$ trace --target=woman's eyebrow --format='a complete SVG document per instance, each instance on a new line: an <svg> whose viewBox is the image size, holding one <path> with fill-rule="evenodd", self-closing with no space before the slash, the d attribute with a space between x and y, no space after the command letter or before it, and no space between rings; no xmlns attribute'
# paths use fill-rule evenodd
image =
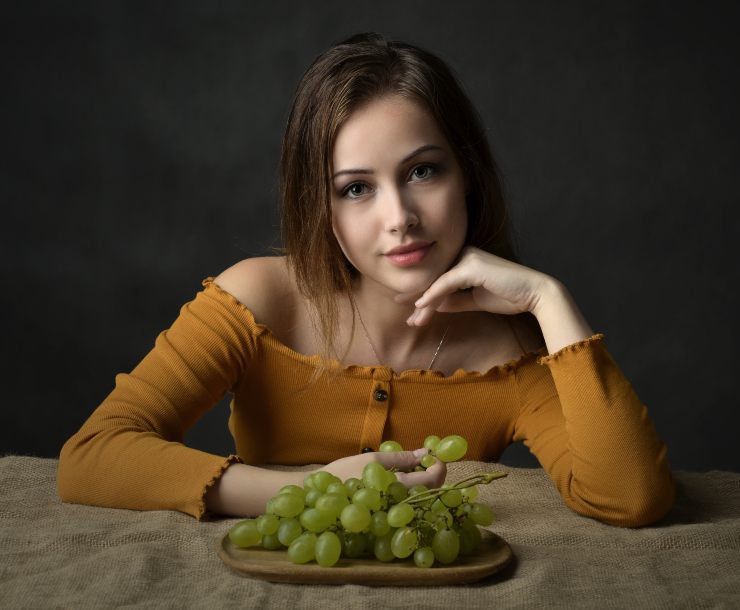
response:
<svg viewBox="0 0 740 610"><path fill-rule="evenodd" d="M419 147L402 159L400 163L404 163L423 152L430 150L444 150L441 146L430 144L426 144ZM333 174L332 179L344 174L370 174L375 173L371 170L367 169L345 169L336 172Z"/></svg>

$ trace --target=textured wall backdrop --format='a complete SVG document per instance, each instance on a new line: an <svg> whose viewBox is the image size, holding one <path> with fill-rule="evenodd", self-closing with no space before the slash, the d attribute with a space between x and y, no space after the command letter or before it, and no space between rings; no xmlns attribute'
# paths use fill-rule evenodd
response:
<svg viewBox="0 0 740 610"><path fill-rule="evenodd" d="M112 389L116 373L130 371L200 288L200 281L247 256L266 254L278 241L276 174L281 135L294 87L314 56L350 33L373 30L429 48L451 63L480 111L506 179L523 262L563 280L646 404L676 469L740 469L736 359L738 295L738 148L737 9L714 2L448 2L428 0L399 2L213 2L143 3L115 2L15 3L4 8L0 29L3 94L0 98L0 197L2 201L3 412L0 451L56 457L61 446ZM186 438L191 445L221 454L232 450L226 427L227 405L223 400ZM535 463L524 448L514 446L503 459L514 466Z"/></svg>

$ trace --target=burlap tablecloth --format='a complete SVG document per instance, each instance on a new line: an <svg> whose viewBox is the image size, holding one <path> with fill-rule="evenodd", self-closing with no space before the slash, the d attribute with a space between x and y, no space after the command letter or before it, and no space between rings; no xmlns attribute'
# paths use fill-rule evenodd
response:
<svg viewBox="0 0 740 610"><path fill-rule="evenodd" d="M56 460L19 456L0 457L0 608L281 608L417 608L421 609L516 608L740 608L740 473L716 471L704 473L678 472L679 496L674 510L657 526L637 529L618 529L578 515L565 506L544 471L470 462L450 465L449 482L480 471L505 470L510 476L482 488L481 499L491 505L498 518L490 528L509 542L517 558L502 572L474 585L434 587L397 587L331 586L274 584L241 576L225 566L215 552L216 543L236 520L228 519L200 522L186 515L170 511L143 512L63 504L55 493Z"/></svg>

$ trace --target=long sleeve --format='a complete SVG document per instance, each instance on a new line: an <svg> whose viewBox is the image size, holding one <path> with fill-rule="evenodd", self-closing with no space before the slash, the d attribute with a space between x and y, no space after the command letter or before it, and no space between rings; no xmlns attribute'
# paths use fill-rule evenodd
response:
<svg viewBox="0 0 740 610"><path fill-rule="evenodd" d="M607 350L601 333L568 346L555 353L538 359L540 366L516 374L520 397L520 414L515 426L514 440L522 440L537 457L569 507L579 513L613 525L635 527L655 522L669 511L675 499L675 484L668 464L666 446L659 438L643 404Z"/></svg>
<svg viewBox="0 0 740 610"><path fill-rule="evenodd" d="M184 433L237 383L255 346L254 337L235 303L217 299L214 292L200 291L194 300L184 305L172 326L157 337L154 347L131 373L117 375L114 389L77 432L66 442L61 451L57 479L58 492L63 501L110 507L150 510L178 510L202 520L205 513L204 493L231 463L242 461L236 454L225 457L213 455L182 445Z"/></svg>

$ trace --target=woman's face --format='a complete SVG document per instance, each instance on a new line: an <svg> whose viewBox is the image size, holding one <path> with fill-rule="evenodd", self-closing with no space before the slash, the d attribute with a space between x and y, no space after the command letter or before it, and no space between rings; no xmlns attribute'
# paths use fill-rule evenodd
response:
<svg viewBox="0 0 740 610"><path fill-rule="evenodd" d="M334 143L331 172L332 213L333 231L346 257L362 275L362 280L392 293L422 292L438 277L452 266L464 243L467 228L466 191L463 173L452 150L430 113L417 103L399 96L387 96L372 101L355 111L340 129ZM392 249L409 245L418 249L393 257Z"/></svg>

